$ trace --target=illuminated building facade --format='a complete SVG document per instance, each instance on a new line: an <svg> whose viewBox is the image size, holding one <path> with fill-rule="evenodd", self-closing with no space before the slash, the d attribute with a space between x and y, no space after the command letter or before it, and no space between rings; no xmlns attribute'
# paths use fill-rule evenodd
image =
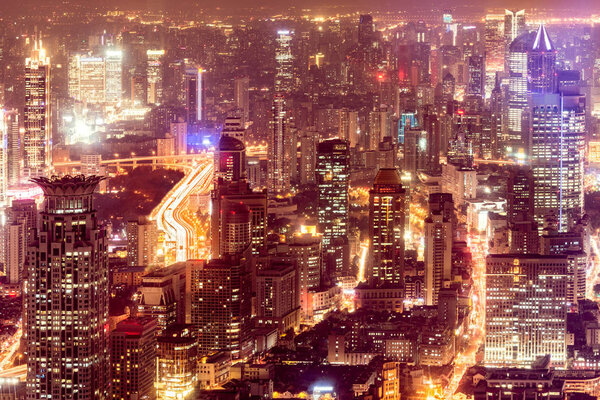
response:
<svg viewBox="0 0 600 400"><path fill-rule="evenodd" d="M108 75L106 71L105 60L103 57L95 57L84 55L74 54L69 61L69 96L77 100L88 103L102 103L106 101L105 82Z"/></svg>
<svg viewBox="0 0 600 400"><path fill-rule="evenodd" d="M271 262L269 265L257 272L256 281L257 292L256 317L256 322L258 326L270 327L277 328L280 334L283 334L290 329L298 329L300 321L300 313L298 283L298 272L295 263L275 262Z"/></svg>
<svg viewBox="0 0 600 400"><path fill-rule="evenodd" d="M111 357L112 399L119 400L141 399L150 400L156 400L156 391L154 387L156 376L156 349L157 345L156 334L157 329L156 320L152 318L129 318L120 322L110 336L111 342Z"/></svg>
<svg viewBox="0 0 600 400"><path fill-rule="evenodd" d="M204 72L202 68L199 67L195 68L190 68L186 69L184 77L185 105L186 115L187 119L186 122L191 123L196 123L204 120L205 116L205 110L204 106L205 102L204 76Z"/></svg>
<svg viewBox="0 0 600 400"><path fill-rule="evenodd" d="M193 395L197 381L198 369L198 342L192 326L188 325L177 324L165 330L157 339L158 344L157 349L157 369L156 384L158 400L184 400L193 398Z"/></svg>
<svg viewBox="0 0 600 400"><path fill-rule="evenodd" d="M147 63L146 67L147 85L147 104L152 105L160 104L162 101L163 82L162 75L162 59L166 51L162 50L147 50Z"/></svg>
<svg viewBox="0 0 600 400"><path fill-rule="evenodd" d="M321 239L319 236L306 233L305 234L294 236L289 243L289 252L296 260L298 272L298 287L300 307L304 315L307 315L309 303L309 290L320 287L321 283L322 270Z"/></svg>
<svg viewBox="0 0 600 400"><path fill-rule="evenodd" d="M215 152L214 153L214 175L216 182L220 179L224 182L230 182L245 179L246 171L246 155L244 143L236 138L223 134L220 139Z"/></svg>
<svg viewBox="0 0 600 400"><path fill-rule="evenodd" d="M583 213L583 174L585 127L585 96L556 93L554 94L536 94L532 96L530 143L530 153L529 158L534 178L534 217L540 228L544 226L544 220L552 215L557 219L559 233L569 230L569 223L574 223Z"/></svg>
<svg viewBox="0 0 600 400"><path fill-rule="evenodd" d="M506 46L503 28L504 28L504 15L498 14L487 14L485 17L485 41L486 67L485 65L486 81L485 86L486 98L489 98L495 83L497 73L504 71L504 59Z"/></svg>
<svg viewBox="0 0 600 400"><path fill-rule="evenodd" d="M74 177L67 176L62 178L35 178L35 182L44 190L45 199L38 226L37 240L29 245L26 288L27 370L27 399L107 399L109 394L108 300L109 295L106 232L99 226L93 204L93 193L101 178L80 176Z"/></svg>
<svg viewBox="0 0 600 400"><path fill-rule="evenodd" d="M526 32L526 25L525 10L511 10L505 9L504 24L504 29L505 45L508 47L517 37Z"/></svg>
<svg viewBox="0 0 600 400"><path fill-rule="evenodd" d="M232 360L244 359L252 354L252 345L250 340L252 287L250 279L251 250L248 245L246 252L226 255L220 258L214 258L209 261L188 261L189 290L191 298L191 322L198 335L200 355L207 355L220 350L231 352Z"/></svg>
<svg viewBox="0 0 600 400"><path fill-rule="evenodd" d="M425 305L437 305L439 293L445 281L451 280L452 264L453 223L443 211L435 212L431 211L430 215L425 221L425 250L424 254L425 268L424 286L425 300Z"/></svg>
<svg viewBox="0 0 600 400"><path fill-rule="evenodd" d="M50 88L50 59L46 55L41 42L36 41L31 56L26 59L25 74L25 104L23 117L24 131L23 141L24 157L24 169L25 175L33 177L47 174L51 168L52 146Z"/></svg>
<svg viewBox="0 0 600 400"><path fill-rule="evenodd" d="M277 62L275 81L275 93L287 93L293 90L295 84L294 80L293 59L291 48L294 32L290 30L279 30L277 33L276 64Z"/></svg>
<svg viewBox="0 0 600 400"><path fill-rule="evenodd" d="M272 118L270 122L270 133L268 145L268 190L270 195L281 194L287 193L290 188L291 171L290 170L290 145L291 139L288 113L284 96L280 94L276 94L273 99L272 112Z"/></svg>
<svg viewBox="0 0 600 400"><path fill-rule="evenodd" d="M248 75L243 77L235 78L234 85L234 102L237 109L241 111L244 123L250 121L250 113L249 109L250 105L249 92L249 86L250 84Z"/></svg>
<svg viewBox="0 0 600 400"><path fill-rule="evenodd" d="M6 138L6 144L5 155L6 159L5 163L6 171L6 182L7 186L15 186L20 182L23 158L23 141L20 123L21 119L18 110L14 109L2 111L2 122L0 127L3 131Z"/></svg>
<svg viewBox="0 0 600 400"><path fill-rule="evenodd" d="M521 35L512 42L508 48L508 64L509 78L508 101L508 138L504 143L506 146L505 151L511 154L516 153L519 149L523 150L523 129L522 124L523 114L528 104L528 54L531 43L531 35L527 33Z"/></svg>
<svg viewBox="0 0 600 400"><path fill-rule="evenodd" d="M122 78L122 71L123 55L121 50L114 49L106 50L105 59L105 102L116 104L122 102L122 93L123 89Z"/></svg>
<svg viewBox="0 0 600 400"><path fill-rule="evenodd" d="M531 48L528 53L528 80L530 92L539 94L554 93L557 89L556 58L557 52L546 30L544 25L540 25L532 43Z"/></svg>
<svg viewBox="0 0 600 400"><path fill-rule="evenodd" d="M404 238L406 211L406 192L403 188L398 170L394 168L379 169L375 178L373 186L369 193L369 222L370 232L369 237L371 241L369 262L370 268L366 278L374 285L385 284L400 285L403 281L404 251Z"/></svg>
<svg viewBox="0 0 600 400"><path fill-rule="evenodd" d="M552 364L556 367L564 366L566 360L566 346L565 342L567 311L567 294L569 261L566 256L553 255L549 256L514 254L488 255L486 263L485 364L490 367L528 367L539 357L550 355Z"/></svg>
<svg viewBox="0 0 600 400"><path fill-rule="evenodd" d="M126 226L127 246L127 266L150 266L155 264L157 260L157 249L158 235L156 221L150 221L142 217L138 218L140 219L128 221Z"/></svg>
<svg viewBox="0 0 600 400"><path fill-rule="evenodd" d="M317 150L317 161L316 165L317 183L319 190L318 206L317 207L319 230L322 235L324 258L329 270L338 276L343 275L345 246L348 234L348 223L349 201L348 193L349 187L349 151L347 142L339 139L332 139L319 143Z"/></svg>

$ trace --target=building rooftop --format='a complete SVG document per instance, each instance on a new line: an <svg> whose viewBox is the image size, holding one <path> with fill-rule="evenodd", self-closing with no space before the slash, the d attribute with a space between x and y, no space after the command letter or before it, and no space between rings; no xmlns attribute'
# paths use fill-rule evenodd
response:
<svg viewBox="0 0 600 400"><path fill-rule="evenodd" d="M532 46L532 50L541 51L552 51L555 49L553 44L546 30L545 25L541 24L538 29Z"/></svg>
<svg viewBox="0 0 600 400"><path fill-rule="evenodd" d="M380 168L376 176L374 181L374 185L401 185L401 178L399 173L396 168Z"/></svg>

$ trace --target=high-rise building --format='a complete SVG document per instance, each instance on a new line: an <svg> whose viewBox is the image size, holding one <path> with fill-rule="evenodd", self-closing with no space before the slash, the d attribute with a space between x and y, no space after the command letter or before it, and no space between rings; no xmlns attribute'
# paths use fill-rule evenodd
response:
<svg viewBox="0 0 600 400"><path fill-rule="evenodd" d="M105 58L100 56L93 56L87 55L75 54L70 57L68 74L69 82L69 95L76 100L87 103L102 103L106 101L106 80L108 76L106 69ZM116 67L113 63L110 67Z"/></svg>
<svg viewBox="0 0 600 400"><path fill-rule="evenodd" d="M445 217L443 213L432 212L429 217L425 220L425 249L424 253L425 269L424 285L425 301L425 305L437 305L439 292L443 285L444 281L451 280L452 263L453 227L452 221Z"/></svg>
<svg viewBox="0 0 600 400"><path fill-rule="evenodd" d="M298 282L298 272L295 263L275 262L270 262L268 266L258 271L256 277L256 313L257 325L275 328L282 334L291 329L298 329L300 320L300 312Z"/></svg>
<svg viewBox="0 0 600 400"><path fill-rule="evenodd" d="M182 155L187 154L187 138L188 122L177 121L179 122L170 122L170 133L174 140L174 151L176 155Z"/></svg>
<svg viewBox="0 0 600 400"><path fill-rule="evenodd" d="M503 28L505 16L500 14L487 14L485 17L485 56L486 54L485 63L486 63L485 70L486 77L485 82L485 88L486 98L489 98L494 87L497 73L504 71L504 58L506 46Z"/></svg>
<svg viewBox="0 0 600 400"><path fill-rule="evenodd" d="M122 102L122 94L123 90L122 75L123 54L121 50L115 49L108 49L105 54L105 101L108 103L112 103L116 104Z"/></svg>
<svg viewBox="0 0 600 400"><path fill-rule="evenodd" d="M253 254L257 255L266 242L267 232L267 196L265 192L253 192L245 180L230 182L218 181L211 195L212 216L211 221L211 254L215 258L225 254L230 250L244 245L245 235L250 234ZM245 219L249 217L249 222Z"/></svg>
<svg viewBox="0 0 600 400"><path fill-rule="evenodd" d="M222 136L226 136L234 138L238 140L243 143L245 143L245 137L246 133L245 124L243 118L235 115L231 115L226 117L223 125Z"/></svg>
<svg viewBox="0 0 600 400"><path fill-rule="evenodd" d="M214 258L209 261L188 261L188 271L191 312L191 322L198 335L200 355L207 355L221 350L230 352L233 360L245 359L252 354L252 346L250 342L252 286L250 273L252 257L249 245L246 251L226 255L220 258Z"/></svg>
<svg viewBox="0 0 600 400"><path fill-rule="evenodd" d="M284 95L276 94L273 99L272 114L272 118L270 122L270 133L268 145L268 189L270 195L289 192L290 186L290 181L291 177L290 164L291 155L289 152L291 146L289 144L291 138L288 113L286 107L286 101Z"/></svg>
<svg viewBox="0 0 600 400"><path fill-rule="evenodd" d="M576 95L558 93L554 94L536 94L532 95L529 161L533 171L534 185L534 217L539 227L543 227L545 218L554 214L558 222L558 232L566 232L569 228L569 223L575 223L583 213L583 173L585 126L585 97L581 95Z"/></svg>
<svg viewBox="0 0 600 400"><path fill-rule="evenodd" d="M485 365L493 367L517 367L528 368L537 358L550 355L552 364L557 367L563 366L566 360L567 288L569 263L566 256L548 256L516 254L488 255L486 262Z"/></svg>
<svg viewBox="0 0 600 400"><path fill-rule="evenodd" d="M111 333L111 361L112 399L119 400L142 399L152 400L156 399L156 391L154 387L156 376L156 352L157 342L156 338L157 328L156 321L152 318L129 318L120 322Z"/></svg>
<svg viewBox="0 0 600 400"><path fill-rule="evenodd" d="M528 55L528 84L529 92L541 94L550 93L555 93L557 89L556 58L557 52L546 30L544 25L540 25L531 45Z"/></svg>
<svg viewBox="0 0 600 400"><path fill-rule="evenodd" d="M375 38L375 29L372 15L368 15L360 15L359 19L358 34L358 41L361 46L365 46L367 47L371 45Z"/></svg>
<svg viewBox="0 0 600 400"><path fill-rule="evenodd" d="M481 96L482 98L485 94L485 68L484 57L481 55L473 55L468 58L468 78L467 95Z"/></svg>
<svg viewBox="0 0 600 400"><path fill-rule="evenodd" d="M507 183L507 218L509 223L521 221L532 221L534 213L534 177L532 169L528 166L520 166L510 167Z"/></svg>
<svg viewBox="0 0 600 400"><path fill-rule="evenodd" d="M318 140L318 133L313 130L302 131L299 141L300 145L299 168L299 172L300 184L314 184L316 178L315 174L316 162L316 152Z"/></svg>
<svg viewBox="0 0 600 400"><path fill-rule="evenodd" d="M136 220L132 220L128 221L126 226L127 246L127 266L147 266L154 265L157 260L157 250L158 236L156 222L141 217Z"/></svg>
<svg viewBox="0 0 600 400"><path fill-rule="evenodd" d="M289 252L296 261L298 273L298 287L300 307L304 315L306 315L309 307L309 290L321 287L322 264L321 245L321 237L308 233L294 236L289 243Z"/></svg>
<svg viewBox="0 0 600 400"><path fill-rule="evenodd" d="M367 278L373 285L390 284L399 285L403 283L404 250L404 239L406 212L406 192L402 185L400 174L396 168L379 169L374 181L373 186L369 193L369 226L370 230L369 237L371 241L368 273Z"/></svg>
<svg viewBox="0 0 600 400"><path fill-rule="evenodd" d="M50 88L50 58L46 54L41 42L36 40L31 56L26 59L25 74L25 102L23 123L24 127L23 145L24 153L24 171L26 176L35 177L47 174L51 168L52 144Z"/></svg>
<svg viewBox="0 0 600 400"><path fill-rule="evenodd" d="M339 139L332 139L319 143L317 150L317 162L316 166L317 184L319 189L318 210L318 216L319 230L322 234L324 258L329 272L337 276L344 275L344 248L346 243L348 232L349 194L349 151L347 142Z"/></svg>
<svg viewBox="0 0 600 400"><path fill-rule="evenodd" d="M165 52L164 50L147 50L147 63L146 67L147 87L147 104L153 105L162 103L163 80L162 77L162 62Z"/></svg>
<svg viewBox="0 0 600 400"><path fill-rule="evenodd" d="M249 77L247 76L235 78L234 85L234 101L236 109L240 110L241 112L244 123L249 121L250 117L250 113L249 109L250 105L249 94Z"/></svg>
<svg viewBox="0 0 600 400"><path fill-rule="evenodd" d="M295 84L294 79L293 62L294 58L292 54L291 46L294 34L294 30L277 30L276 67L275 83L274 84L276 93L287 93L293 90Z"/></svg>
<svg viewBox="0 0 600 400"><path fill-rule="evenodd" d="M504 24L504 29L505 45L508 46L519 36L526 31L525 18L525 10L511 10L505 9Z"/></svg>
<svg viewBox="0 0 600 400"><path fill-rule="evenodd" d="M246 178L246 154L245 147L243 142L231 136L226 135L225 131L221 136L214 153L214 175L215 181L221 180L225 182L239 181Z"/></svg>
<svg viewBox="0 0 600 400"><path fill-rule="evenodd" d="M186 69L184 77L185 104L186 116L186 122L190 124L199 122L205 120L205 93L204 70L199 67L195 68L190 68Z"/></svg>
<svg viewBox="0 0 600 400"><path fill-rule="evenodd" d="M3 122L0 128L4 130L6 138L6 177L8 186L14 186L19 183L21 176L21 171L23 167L23 141L20 123L20 118L18 110L13 109L4 111L2 116Z"/></svg>
<svg viewBox="0 0 600 400"><path fill-rule="evenodd" d="M30 244L28 252L26 291L27 383L27 399L51 398L72 399L106 399L109 394L108 297L109 299L106 233L98 224L93 202L93 193L101 178L80 176L74 177L67 176L60 178L35 178L35 182L42 188L45 198L37 233L37 241Z"/></svg>
<svg viewBox="0 0 600 400"><path fill-rule="evenodd" d="M22 278L27 254L27 242L26 221L20 220L8 222L4 228L4 272L7 278L8 283L15 284L22 282Z"/></svg>
<svg viewBox="0 0 600 400"><path fill-rule="evenodd" d="M528 104L528 54L531 44L531 35L528 33L524 33L511 42L508 48L508 67L509 77L508 100L508 137L504 151L509 154L517 153L519 148L524 150L524 139L522 123L523 115Z"/></svg>
<svg viewBox="0 0 600 400"><path fill-rule="evenodd" d="M161 335L157 337L157 373L155 386L157 390L158 399L164 400L188 400L193 398L193 394L197 383L198 367L198 340L195 334L193 327L189 325L177 324L165 330Z"/></svg>

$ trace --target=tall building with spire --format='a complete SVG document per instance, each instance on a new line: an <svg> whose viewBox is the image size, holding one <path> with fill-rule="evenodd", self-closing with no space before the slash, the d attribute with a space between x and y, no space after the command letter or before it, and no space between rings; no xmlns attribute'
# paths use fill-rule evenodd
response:
<svg viewBox="0 0 600 400"><path fill-rule="evenodd" d="M107 399L109 394L108 297L109 299L106 231L99 226L93 203L93 192L102 178L95 176L85 177L81 175L49 178L39 177L33 179L43 190L45 198L38 225L37 238L28 248L27 280L25 284L25 320L27 344L27 375L26 390L28 399L57 399L88 400Z"/></svg>
<svg viewBox="0 0 600 400"><path fill-rule="evenodd" d="M508 46L519 36L526 31L525 18L525 10L513 10L505 9L504 26L504 33L506 45Z"/></svg>
<svg viewBox="0 0 600 400"><path fill-rule="evenodd" d="M552 93L556 92L557 88L556 58L557 52L544 25L540 25L536 33L532 44L528 54L528 79L529 85L528 90L532 93Z"/></svg>
<svg viewBox="0 0 600 400"><path fill-rule="evenodd" d="M30 57L26 59L25 72L25 102L23 123L25 131L24 136L24 169L26 175L33 177L47 174L52 168L51 162L52 142L50 100L50 58L46 54L41 41L36 39Z"/></svg>
<svg viewBox="0 0 600 400"><path fill-rule="evenodd" d="M508 136L505 149L506 153L513 154L516 152L518 147L522 147L522 136L523 130L522 125L523 113L527 107L528 103L528 54L531 44L531 34L525 33L513 40L508 48L508 67L509 77L508 100Z"/></svg>

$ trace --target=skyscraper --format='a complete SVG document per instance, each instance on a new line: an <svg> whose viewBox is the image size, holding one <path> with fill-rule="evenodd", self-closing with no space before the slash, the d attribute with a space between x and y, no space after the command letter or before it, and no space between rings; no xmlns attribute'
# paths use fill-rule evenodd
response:
<svg viewBox="0 0 600 400"><path fill-rule="evenodd" d="M347 142L339 139L332 139L319 143L317 150L317 161L316 172L319 191L318 208L318 216L319 230L323 236L323 248L325 261L329 272L339 277L344 273L344 248L348 233L348 223L349 201L348 195L349 185L349 151Z"/></svg>
<svg viewBox="0 0 600 400"><path fill-rule="evenodd" d="M400 174L396 168L379 169L374 181L373 186L369 193L369 224L370 232L369 236L371 240L368 279L373 285L388 284L399 285L403 283L404 249L404 238L406 211L406 191L402 186Z"/></svg>
<svg viewBox="0 0 600 400"><path fill-rule="evenodd" d="M108 103L120 103L122 99L123 84L122 83L122 67L123 55L121 50L115 49L108 49L105 54L105 101Z"/></svg>
<svg viewBox="0 0 600 400"><path fill-rule="evenodd" d="M488 255L486 264L485 365L492 367L518 367L527 368L538 358L549 354L553 365L559 367L566 363L566 346L565 341L567 313L567 289L569 261L566 256L555 255L551 256L512 254Z"/></svg>
<svg viewBox="0 0 600 400"><path fill-rule="evenodd" d="M244 122L248 122L250 118L249 107L249 77L247 76L235 78L234 85L234 102L237 109L241 111L242 117Z"/></svg>
<svg viewBox="0 0 600 400"><path fill-rule="evenodd" d="M526 31L525 18L525 10L511 10L505 9L504 24L504 29L505 43L507 47L519 36Z"/></svg>
<svg viewBox="0 0 600 400"><path fill-rule="evenodd" d="M290 160L291 156L289 152L291 146L289 146L290 137L289 124L289 119L284 96L280 94L276 94L273 99L272 112L272 118L270 122L270 133L268 145L268 188L270 195L281 193L286 193L290 188L291 171L290 170Z"/></svg>
<svg viewBox="0 0 600 400"><path fill-rule="evenodd" d="M453 227L452 221L445 216L443 212L432 212L429 217L425 220L425 274L424 281L425 305L437 305L439 292L442 287L443 282L451 279L452 263Z"/></svg>
<svg viewBox="0 0 600 400"><path fill-rule="evenodd" d="M136 220L132 220L128 221L126 226L127 246L127 266L146 266L155 265L157 258L157 250L158 236L156 222L147 220L146 218L141 217Z"/></svg>
<svg viewBox="0 0 600 400"><path fill-rule="evenodd" d="M586 100L584 96L559 93L553 94L534 94L532 98L529 160L533 171L534 183L534 217L539 227L543 227L545 218L551 215L555 216L558 222L558 232L566 232L569 228L569 223L574 223L583 213L583 173Z"/></svg>
<svg viewBox="0 0 600 400"><path fill-rule="evenodd" d="M529 91L532 93L553 93L557 90L556 61L557 52L546 30L544 25L540 25L534 39L528 54L528 73Z"/></svg>
<svg viewBox="0 0 600 400"><path fill-rule="evenodd" d="M108 315L108 277L106 233L98 224L93 202L93 193L101 178L80 176L74 177L67 176L60 178L35 178L35 182L43 189L45 198L37 235L38 240L29 245L26 288L27 370L27 399L51 398L72 399L107 399L109 390Z"/></svg>
<svg viewBox="0 0 600 400"><path fill-rule="evenodd" d="M146 67L147 87L147 104L153 105L162 103L163 80L162 77L162 59L166 51L162 50L147 50L147 63Z"/></svg>
<svg viewBox="0 0 600 400"><path fill-rule="evenodd" d="M485 49L486 61L485 71L486 75L485 86L485 97L489 98L495 83L497 73L504 71L504 58L506 46L503 28L504 16L500 14L487 14L485 17Z"/></svg>
<svg viewBox="0 0 600 400"><path fill-rule="evenodd" d="M186 69L184 77L185 106L186 114L186 121L188 124L202 121L205 117L204 101L205 103L204 88L205 84L203 80L204 70L199 67L195 68L190 68Z"/></svg>
<svg viewBox="0 0 600 400"><path fill-rule="evenodd" d="M508 48L508 64L509 78L508 101L508 136L504 150L510 154L516 153L519 149L524 150L523 132L522 121L524 112L528 104L528 53L530 49L532 36L528 33L524 33L511 42Z"/></svg>
<svg viewBox="0 0 600 400"><path fill-rule="evenodd" d="M6 177L8 186L13 186L19 183L21 175L23 156L23 142L20 123L21 120L17 109L3 111L3 124L0 129L4 129L6 133Z"/></svg>
<svg viewBox="0 0 600 400"><path fill-rule="evenodd" d="M26 59L25 74L24 143L24 174L33 177L47 174L51 168L52 144L51 116L50 107L50 60L42 46L41 40L36 40L30 57Z"/></svg>
<svg viewBox="0 0 600 400"><path fill-rule="evenodd" d="M112 398L118 400L142 399L149 400L156 400L156 391L154 387L156 376L156 352L157 342L156 338L157 330L156 320L152 318L129 318L119 323L115 330L111 332L111 358Z"/></svg>
<svg viewBox="0 0 600 400"><path fill-rule="evenodd" d="M275 90L276 93L287 93L293 90L294 86L293 55L292 56L291 45L294 34L294 30L279 30L277 33L276 63Z"/></svg>
<svg viewBox="0 0 600 400"><path fill-rule="evenodd" d="M198 373L198 340L191 325L178 324L170 327L163 332L157 339L157 373L155 386L157 390L158 399L179 399L184 400L192 398L197 381Z"/></svg>
<svg viewBox="0 0 600 400"><path fill-rule="evenodd" d="M236 138L223 134L220 139L216 147L216 151L214 153L214 175L216 182L220 179L225 182L239 181L246 178L246 155L244 143Z"/></svg>

